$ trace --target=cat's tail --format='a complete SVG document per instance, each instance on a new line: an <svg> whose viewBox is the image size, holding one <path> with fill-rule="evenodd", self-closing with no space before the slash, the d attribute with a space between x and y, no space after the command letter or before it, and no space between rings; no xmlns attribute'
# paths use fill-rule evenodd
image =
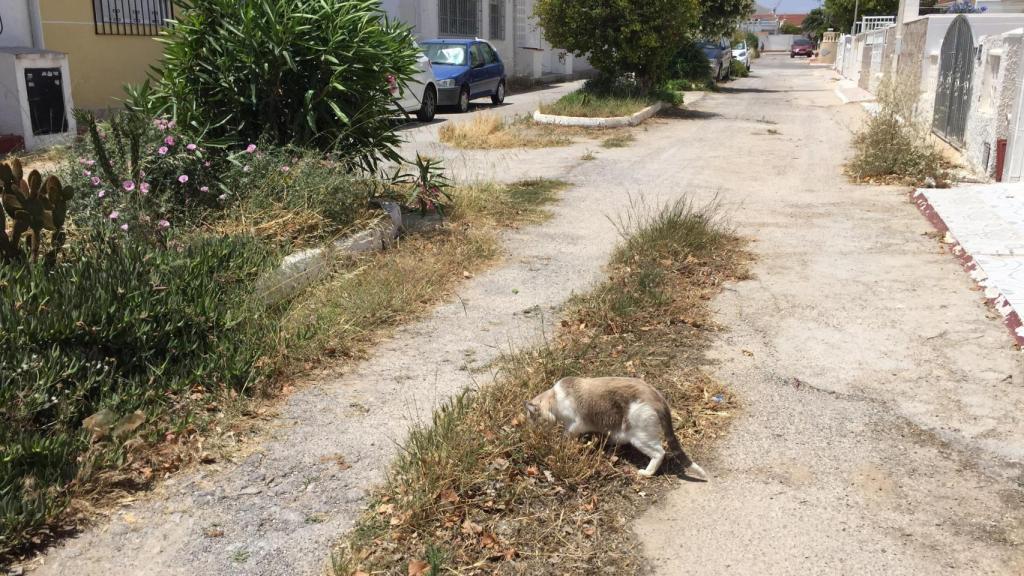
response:
<svg viewBox="0 0 1024 576"><path fill-rule="evenodd" d="M687 455L681 444L676 436L672 422L671 413L666 403L659 414L660 419L663 427L663 432L669 448L669 454L679 460L684 465L684 471L686 475L699 480L709 481L710 477L704 470Z"/></svg>

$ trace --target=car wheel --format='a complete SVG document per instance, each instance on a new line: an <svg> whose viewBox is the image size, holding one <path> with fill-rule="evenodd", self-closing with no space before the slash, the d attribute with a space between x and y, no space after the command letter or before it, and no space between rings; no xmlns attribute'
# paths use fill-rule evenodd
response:
<svg viewBox="0 0 1024 576"><path fill-rule="evenodd" d="M424 93L420 108L417 112L417 118L422 122L429 122L433 120L436 112L437 98L436 90L432 85L427 87Z"/></svg>
<svg viewBox="0 0 1024 576"><path fill-rule="evenodd" d="M458 111L461 113L465 113L469 111L470 93L468 86L463 86L460 92L458 103Z"/></svg>
<svg viewBox="0 0 1024 576"><path fill-rule="evenodd" d="M504 102L506 93L506 85L505 80L501 80L498 85L495 92L491 98L493 104L498 105L502 104Z"/></svg>

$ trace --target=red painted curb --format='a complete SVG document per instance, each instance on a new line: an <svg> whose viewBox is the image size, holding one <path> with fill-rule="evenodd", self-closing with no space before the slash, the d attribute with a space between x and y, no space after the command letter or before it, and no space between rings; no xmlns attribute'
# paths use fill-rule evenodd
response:
<svg viewBox="0 0 1024 576"><path fill-rule="evenodd" d="M998 291L998 286L985 286L976 280L973 273L979 270L980 266L976 263L972 255L967 252L956 239L945 222L931 204L923 193L915 190L910 193L910 197L921 213L940 233L948 235L954 240L949 249L951 253L961 264L963 268L981 289L993 288ZM1021 317L1000 291L994 298L985 297L988 305L993 308L1002 316L1004 324L1010 332L1017 346L1024 349L1024 337L1020 333L1024 327Z"/></svg>

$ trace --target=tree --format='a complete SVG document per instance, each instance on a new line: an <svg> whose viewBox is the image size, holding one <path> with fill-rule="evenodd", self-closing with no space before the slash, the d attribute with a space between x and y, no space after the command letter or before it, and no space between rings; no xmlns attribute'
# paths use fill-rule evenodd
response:
<svg viewBox="0 0 1024 576"><path fill-rule="evenodd" d="M808 13L802 24L802 32L808 37L814 40L820 40L823 35L829 28L838 29L832 22L829 15L822 8L815 8Z"/></svg>
<svg viewBox="0 0 1024 576"><path fill-rule="evenodd" d="M698 24L699 8L696 0L540 0L535 7L535 13L548 41L579 56L587 56L594 67L607 76L615 77L625 73L635 73L642 87L649 87L664 78L673 57L681 42Z"/></svg>
<svg viewBox="0 0 1024 576"><path fill-rule="evenodd" d="M783 22L783 23L780 29L780 34L800 35L802 32L802 28L796 25L789 22Z"/></svg>
<svg viewBox="0 0 1024 576"><path fill-rule="evenodd" d="M826 14L834 27L843 32L848 32L853 26L855 18L859 20L864 16L896 16L899 8L899 0L859 0L859 9L857 5L857 0L825 0L824 9ZM854 14L856 9L856 17Z"/></svg>
<svg viewBox="0 0 1024 576"><path fill-rule="evenodd" d="M718 37L730 37L741 22L753 14L755 7L753 0L707 0L701 3L700 30L703 35L713 38Z"/></svg>

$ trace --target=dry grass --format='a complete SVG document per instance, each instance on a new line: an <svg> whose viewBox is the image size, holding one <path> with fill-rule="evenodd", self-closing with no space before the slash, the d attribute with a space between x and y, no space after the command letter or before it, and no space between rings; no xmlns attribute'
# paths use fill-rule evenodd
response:
<svg viewBox="0 0 1024 576"><path fill-rule="evenodd" d="M429 566L433 574L643 574L644 564L629 525L655 493L673 487L678 467L652 481L636 476L636 464L647 462L630 449L606 449L599 437L584 443L565 438L556 428L524 425L522 402L566 375L640 375L660 389L672 403L683 444L697 454L721 431L734 407L730 396L701 370L708 333L714 329L707 303L724 282L743 275L745 256L740 242L721 227L711 212L695 211L682 202L657 213L624 223L625 239L612 258L608 280L592 292L571 301L555 337L542 349L508 354L497 363L495 383L456 398L434 414L432 424L412 431L384 486L353 532L333 552L334 573L345 576L358 572L404 575Z"/></svg>
<svg viewBox="0 0 1024 576"><path fill-rule="evenodd" d="M502 229L543 220L547 214L544 206L554 201L565 184L559 181L537 179L505 185L479 184L457 188L452 191L454 203L449 220L444 227L422 235L409 236L400 240L395 248L382 253L340 261L333 277L309 290L293 303L283 324L282 345L290 359L309 360L324 356L359 356L373 336L408 319L422 315L429 306L445 296L456 282L498 258L500 251L497 232Z"/></svg>
<svg viewBox="0 0 1024 576"><path fill-rule="evenodd" d="M614 135L604 139L601 144L603 148L621 148L626 147L636 140L633 134L629 132L622 132L624 133Z"/></svg>
<svg viewBox="0 0 1024 576"><path fill-rule="evenodd" d="M649 106L655 101L651 98L602 94L584 89L580 89L565 95L551 103L542 104L540 108L542 113L562 116L606 118L628 116L640 111Z"/></svg>
<svg viewBox="0 0 1024 576"><path fill-rule="evenodd" d="M439 133L441 142L457 148L468 149L544 148L565 146L572 143L571 138L557 132L545 129L535 124L527 117L519 117L512 119L506 119L494 114L478 114L470 120L457 122L449 122L441 126Z"/></svg>
<svg viewBox="0 0 1024 576"><path fill-rule="evenodd" d="M878 91L879 110L868 116L863 126L854 136L852 143L854 155L846 167L848 173L854 180L875 183L897 183L915 186L946 186L949 179L949 166L939 151L930 140L931 130L929 121L921 117L916 107L917 99L917 87L901 80L883 82Z"/></svg>

